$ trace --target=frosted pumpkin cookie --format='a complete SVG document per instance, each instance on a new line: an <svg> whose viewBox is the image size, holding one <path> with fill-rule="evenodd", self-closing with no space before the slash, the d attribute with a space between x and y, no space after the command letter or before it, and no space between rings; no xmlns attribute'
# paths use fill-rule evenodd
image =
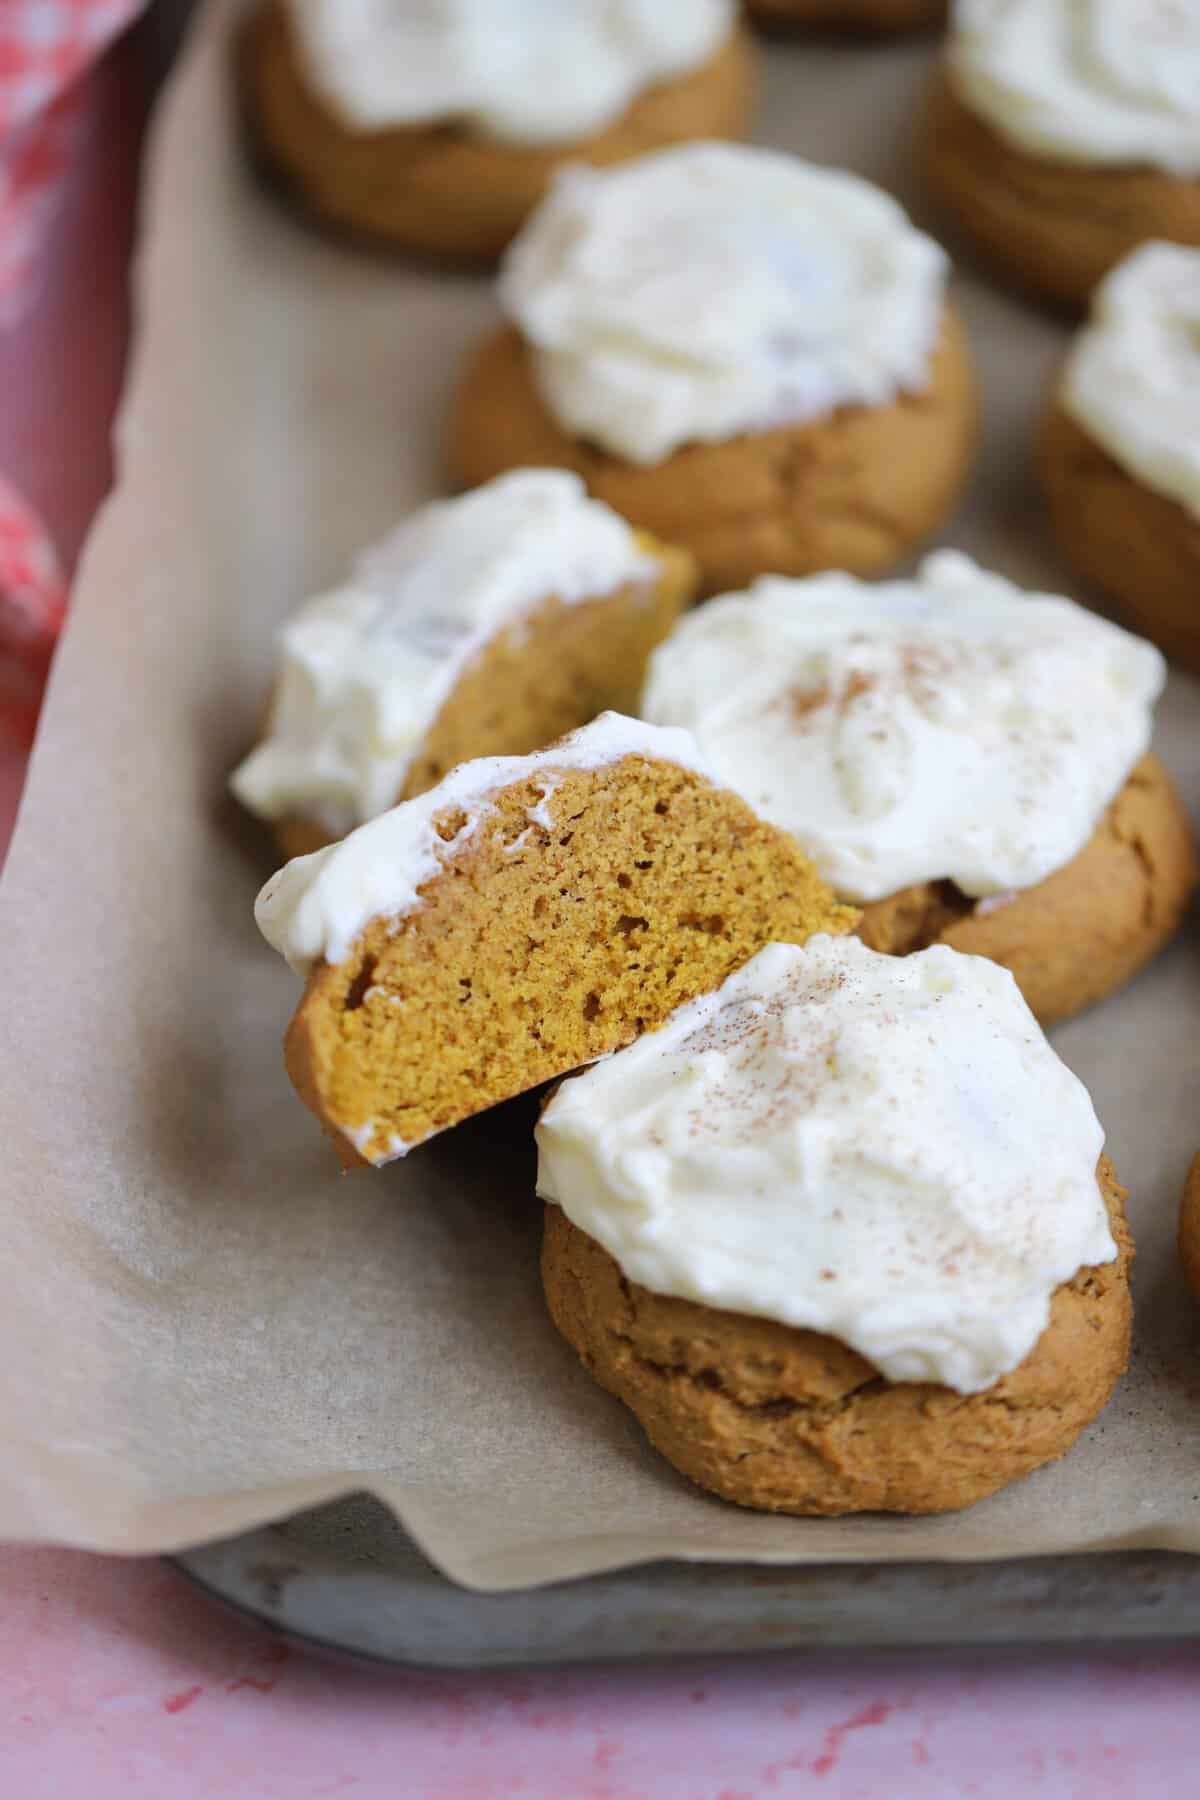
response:
<svg viewBox="0 0 1200 1800"><path fill-rule="evenodd" d="M1094 296L1090 321L1077 337L1054 388L1043 426L1040 465L1054 528L1064 552L1082 574L1119 602L1136 625L1182 662L1200 671L1200 250L1150 242L1132 254L1105 279Z"/></svg>
<svg viewBox="0 0 1200 1800"><path fill-rule="evenodd" d="M967 236L1013 279L1057 301L1082 308L1100 277L1147 237L1200 245L1200 6L1186 0L957 0L941 72L934 83L924 121L921 153L927 186Z"/></svg>
<svg viewBox="0 0 1200 1800"><path fill-rule="evenodd" d="M798 27L869 34L881 34L933 27L941 23L946 13L946 0L747 0L749 15L764 26L788 29Z"/></svg>
<svg viewBox="0 0 1200 1800"><path fill-rule="evenodd" d="M389 6L373 0L263 0L244 31L239 62L244 109L258 154L311 212L334 226L404 249L454 256L493 257L504 247L566 158L604 164L694 137L739 136L749 122L755 82L755 59L732 0L689 0L686 6L661 5L655 0L574 0L552 7L537 0L424 0L421 6Z"/></svg>
<svg viewBox="0 0 1200 1800"><path fill-rule="evenodd" d="M945 298L947 259L886 194L857 177L764 149L704 144L657 153L611 171L565 170L509 250L498 291L510 323L485 341L467 367L451 420L448 454L452 477L467 484L528 463L566 466L629 520L694 552L705 591L741 584L767 569L796 574L834 565L869 573L899 559L943 518L966 476L975 434L975 390L962 328Z"/></svg>
<svg viewBox="0 0 1200 1800"><path fill-rule="evenodd" d="M287 1071L348 1161L387 1162L456 1122L602 1056L662 1021L678 1001L713 987L772 938L799 942L817 930L848 930L857 915L840 906L789 838L712 780L686 733L662 730L610 713L536 756L462 764L434 789L378 817L336 844L288 863L260 892L255 915L265 936L307 980L285 1042Z"/></svg>
<svg viewBox="0 0 1200 1800"><path fill-rule="evenodd" d="M1188 1172L1181 1201L1178 1237L1178 1247L1185 1277L1194 1294L1200 1299L1200 1153L1193 1160Z"/></svg>
<svg viewBox="0 0 1200 1800"><path fill-rule="evenodd" d="M1103 1135L1085 1088L1052 1052L1006 971L939 946L900 962L848 940L817 936L802 948L772 944L713 992L679 1009L661 1029L557 1088L538 1124L538 1192L547 1200L542 1277L553 1320L599 1382L632 1408L653 1444L692 1481L744 1506L795 1513L936 1512L966 1506L1064 1453L1105 1404L1127 1361L1131 1321L1124 1195L1102 1153Z"/></svg>
<svg viewBox="0 0 1200 1800"><path fill-rule="evenodd" d="M249 809L271 823L285 856L312 851L397 803L433 787L454 764L481 756L523 754L543 747L607 709L634 711L647 657L693 594L695 572L689 555L658 544L586 494L578 477L563 471L528 470L510 474L458 499L425 505L358 561L347 584L307 602L280 634L280 669L263 739L233 775L233 790Z"/></svg>
<svg viewBox="0 0 1200 1800"><path fill-rule="evenodd" d="M794 581L764 577L746 593L713 601L680 624L651 658L640 710L652 721L691 730L713 769L763 816L789 831L840 896L864 908L859 933L873 948L902 955L939 941L1005 964L1043 1024L1069 1015L1124 982L1174 934L1196 880L1196 854L1183 804L1148 746L1165 665L1156 649L1065 599L1024 592L955 552L927 557L915 579L867 585L841 573Z"/></svg>

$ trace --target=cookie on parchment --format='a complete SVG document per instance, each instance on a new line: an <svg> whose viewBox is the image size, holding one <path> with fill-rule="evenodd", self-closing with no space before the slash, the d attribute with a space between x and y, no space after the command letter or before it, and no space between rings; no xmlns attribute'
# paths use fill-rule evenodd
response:
<svg viewBox="0 0 1200 1800"><path fill-rule="evenodd" d="M633 1410L655 1448L699 1486L746 1507L813 1516L878 1511L918 1514L963 1508L1063 1454L1106 1403L1129 1357L1131 1243L1119 1187L1086 1092L1043 1040L1006 972L940 947L904 961L876 956L852 939L815 938L801 949L775 945L660 1030L559 1087L539 1120L539 1190L547 1201L541 1271L551 1318L596 1380Z"/></svg>
<svg viewBox="0 0 1200 1800"><path fill-rule="evenodd" d="M435 788L363 825L339 843L291 862L264 886L255 910L262 933L307 980L285 1038L285 1059L293 1084L334 1140L344 1162L385 1163L461 1120L603 1056L661 1021L680 999L710 989L772 938L800 942L814 931L847 931L858 915L839 904L787 836L761 821L739 797L712 781L689 736L610 714L531 757L486 759L461 765Z"/></svg>
<svg viewBox="0 0 1200 1800"><path fill-rule="evenodd" d="M613 510L587 497L578 478L562 470L526 469L455 499L419 507L386 540L359 556L346 583L305 603L280 633L280 667L260 742L231 778L239 800L271 825L284 856L310 853L398 803L429 790L457 764L474 758L532 753L607 710L634 712L648 655L695 593L695 570L690 556L636 532Z"/></svg>
<svg viewBox="0 0 1200 1800"><path fill-rule="evenodd" d="M465 40L483 52L467 59L453 19L394 20L376 46L358 8L334 0L262 0L240 37L239 68L244 113L257 156L307 212L341 231L394 248L455 258L493 258L504 248L564 162L574 160L603 165L693 137L740 137L750 121L756 82L756 55L728 0L689 0L694 25L683 12L638 0L629 9L634 27L603 56L605 21L601 8L574 8L584 39L570 51L570 8L557 20L543 7L523 26L509 5L479 4ZM514 61L513 36L550 25L568 31L566 62L550 51ZM582 96L564 81L564 67L583 75L600 67L609 78ZM498 30L506 55L487 49ZM590 101L591 128L579 129ZM497 89L497 70L509 79Z"/></svg>
<svg viewBox="0 0 1200 1800"><path fill-rule="evenodd" d="M864 907L858 933L868 945L901 956L935 943L994 960L1010 970L1042 1025L1056 1024L1119 989L1176 936L1195 889L1198 871L1195 839L1182 798L1156 755L1140 758L1085 845L1061 869L1023 891L997 896L999 905L968 897L951 882L926 882Z"/></svg>
<svg viewBox="0 0 1200 1800"><path fill-rule="evenodd" d="M573 170L562 175L507 254L498 291L511 321L484 341L466 368L451 415L447 456L451 478L468 485L529 462L570 468L630 521L693 551L705 593L740 585L765 571L800 574L832 566L870 574L900 560L944 518L967 476L976 437L976 389L963 326L945 294L947 259L886 194L858 178L758 148L697 144L606 171Z"/></svg>
<svg viewBox="0 0 1200 1800"><path fill-rule="evenodd" d="M1165 769L1147 749L1165 667L1156 649L1060 596L1027 593L956 552L927 557L912 580L868 584L838 573L791 581L767 577L682 619L650 658L640 711L653 722L689 729L723 779L795 839L840 896L863 909L858 934L874 949L901 956L938 942L1006 965L1042 1024L1058 1021L1119 987L1174 936L1196 883L1197 856L1187 812Z"/></svg>
<svg viewBox="0 0 1200 1800"><path fill-rule="evenodd" d="M920 129L920 156L927 188L967 237L1015 283L1076 310L1084 307L1095 285L1121 258L1149 237L1200 245L1200 35L1189 7L1147 9L1143 0L957 0L941 68L930 91Z"/></svg>
<svg viewBox="0 0 1200 1800"><path fill-rule="evenodd" d="M1166 243L1146 243L1108 274L1094 296L1090 319L1075 340L1049 398L1039 444L1040 471L1055 533L1066 556L1082 575L1118 602L1132 623L1183 665L1200 672L1200 251Z"/></svg>

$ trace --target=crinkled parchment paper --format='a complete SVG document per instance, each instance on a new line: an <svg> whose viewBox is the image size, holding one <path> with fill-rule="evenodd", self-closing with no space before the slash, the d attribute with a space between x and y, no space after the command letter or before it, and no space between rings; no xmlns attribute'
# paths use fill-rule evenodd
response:
<svg viewBox="0 0 1200 1800"><path fill-rule="evenodd" d="M1118 1169L1132 1189L1139 1256L1137 1359L1111 1408L1068 1458L960 1517L813 1523L741 1513L692 1489L646 1446L630 1416L593 1386L552 1332L539 1299L530 1104L518 1103L377 1174L346 1178L285 1079L278 1046L296 983L255 932L250 905L273 854L225 798L225 774L246 745L270 669L272 628L307 591L338 576L347 554L436 488L440 425L459 358L493 313L486 281L367 258L311 235L257 188L244 166L231 115L226 6L203 15L157 122L144 216L138 357L119 432L122 479L90 542L0 897L0 1191L7 1251L0 1269L0 1531L13 1536L143 1552L226 1534L357 1487L381 1495L443 1570L480 1589L540 1582L664 1555L772 1560L976 1558L1140 1544L1200 1550L1200 1370L1197 1327L1172 1260L1173 1210L1188 1156L1200 1141L1200 960L1194 931L1129 991L1058 1034L1060 1051L1091 1085ZM958 283L987 383L987 446L972 499L947 536L1018 579L1063 586L1028 472L1031 425L1064 331L1020 302L968 276ZM930 47L816 49L773 45L763 138L906 188L909 129ZM1200 689L1177 676L1162 710L1158 746L1192 800L1200 794Z"/></svg>

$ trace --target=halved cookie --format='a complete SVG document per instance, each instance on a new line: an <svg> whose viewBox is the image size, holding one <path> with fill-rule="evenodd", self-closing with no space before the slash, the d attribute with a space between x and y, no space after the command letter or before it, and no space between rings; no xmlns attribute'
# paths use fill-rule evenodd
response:
<svg viewBox="0 0 1200 1800"><path fill-rule="evenodd" d="M261 741L233 774L233 790L247 807L270 823L284 855L302 855L330 842L384 810L431 788L455 765L476 757L532 753L607 710L634 711L647 657L694 594L692 558L633 530L564 471L526 468L452 501L433 502L414 513L386 541L359 558L346 584L305 604L280 633L280 670Z"/></svg>
<svg viewBox="0 0 1200 1800"><path fill-rule="evenodd" d="M262 891L255 912L264 935L306 978L305 991L285 1037L286 1066L297 1090L333 1137L344 1161L386 1162L461 1120L604 1055L660 1022L680 1000L708 990L772 938L799 942L816 930L848 931L857 915L839 904L790 840L708 776L688 736L609 715L534 757L465 763L434 789L359 828L340 843L288 864Z"/></svg>

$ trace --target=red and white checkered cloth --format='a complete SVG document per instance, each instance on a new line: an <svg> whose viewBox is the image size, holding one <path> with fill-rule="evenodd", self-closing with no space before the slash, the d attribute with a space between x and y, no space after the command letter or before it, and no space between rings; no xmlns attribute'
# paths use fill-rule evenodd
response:
<svg viewBox="0 0 1200 1800"><path fill-rule="evenodd" d="M81 76L143 5L145 0L0 0L0 332L13 327L31 305L36 291L39 250L72 158L82 93ZM42 524L0 471L0 731L31 737L41 688L65 610L65 585L54 547Z"/></svg>

